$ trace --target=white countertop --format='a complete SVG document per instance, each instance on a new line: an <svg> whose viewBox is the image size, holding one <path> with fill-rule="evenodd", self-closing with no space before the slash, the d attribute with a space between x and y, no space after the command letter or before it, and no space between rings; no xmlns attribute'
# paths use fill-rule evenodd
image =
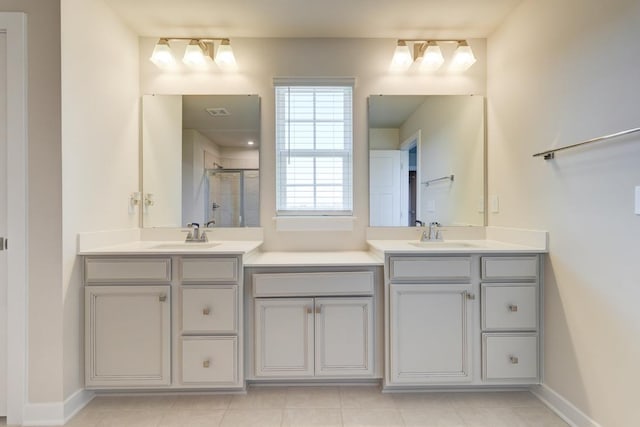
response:
<svg viewBox="0 0 640 427"><path fill-rule="evenodd" d="M380 254L385 253L423 254L438 253L452 254L453 253L528 253L545 253L549 251L543 247L523 245L491 240L450 240L442 242L426 242L419 246L414 245L419 241L397 240L368 240L367 242L372 250Z"/></svg>
<svg viewBox="0 0 640 427"><path fill-rule="evenodd" d="M224 254L237 255L245 255L257 249L262 243L262 241L246 241L235 240L231 241L211 241L203 244L199 243L187 244L182 241L134 241L115 245L99 247L79 251L78 255L156 255L160 254L169 255L220 255ZM204 245L215 245L210 247Z"/></svg>
<svg viewBox="0 0 640 427"><path fill-rule="evenodd" d="M257 251L245 261L245 267L264 267L275 266L292 267L315 266L348 266L352 265L367 266L382 266L385 261L373 253L365 251L338 251L308 252L261 252Z"/></svg>

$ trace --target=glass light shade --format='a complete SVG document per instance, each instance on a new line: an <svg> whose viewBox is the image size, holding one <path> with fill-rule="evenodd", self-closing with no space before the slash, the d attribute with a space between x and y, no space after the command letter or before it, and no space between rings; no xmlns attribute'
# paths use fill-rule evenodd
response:
<svg viewBox="0 0 640 427"><path fill-rule="evenodd" d="M202 49L197 40L192 40L187 46L182 60L186 65L191 66L203 66L206 62L206 57Z"/></svg>
<svg viewBox="0 0 640 427"><path fill-rule="evenodd" d="M215 57L215 61L218 66L223 70L232 71L237 69L237 65L233 51L230 45L228 40L223 40L217 50Z"/></svg>
<svg viewBox="0 0 640 427"><path fill-rule="evenodd" d="M464 71L471 67L476 61L476 59L472 51L470 46L465 42L460 42L454 54L451 65L451 69L455 71Z"/></svg>
<svg viewBox="0 0 640 427"><path fill-rule="evenodd" d="M420 65L420 69L426 71L435 71L441 67L444 62L444 58L440 48L437 44L429 44L424 52L422 60Z"/></svg>
<svg viewBox="0 0 640 427"><path fill-rule="evenodd" d="M409 68L413 61L413 59L409 48L404 41L399 41L395 50L391 63L391 69L396 70L405 70Z"/></svg>
<svg viewBox="0 0 640 427"><path fill-rule="evenodd" d="M169 68L175 64L175 60L167 39L160 39L154 48L153 52L150 58L150 61L160 68Z"/></svg>

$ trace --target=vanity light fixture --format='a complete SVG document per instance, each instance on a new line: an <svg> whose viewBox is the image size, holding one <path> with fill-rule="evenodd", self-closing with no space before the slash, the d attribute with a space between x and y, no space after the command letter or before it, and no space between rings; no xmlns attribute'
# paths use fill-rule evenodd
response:
<svg viewBox="0 0 640 427"><path fill-rule="evenodd" d="M237 65L233 51L231 47L229 39L222 39L221 43L219 47L215 56L215 62L221 69L229 71L233 71L237 69Z"/></svg>
<svg viewBox="0 0 640 427"><path fill-rule="evenodd" d="M408 69L411 65L413 61L409 48L404 40L398 40L396 48L392 59L391 66L392 70L404 70Z"/></svg>
<svg viewBox="0 0 640 427"><path fill-rule="evenodd" d="M451 69L457 71L463 71L469 68L476 60L471 49L466 40L428 39L401 39L397 41L397 45L390 67L393 71L406 70L414 63L422 71L436 71L444 64L445 60L439 44L442 43L455 43L458 45L451 63ZM407 44L407 43L413 43L413 56Z"/></svg>
<svg viewBox="0 0 640 427"><path fill-rule="evenodd" d="M465 71L475 63L476 59L470 47L467 42L463 40L458 42L458 46L454 54L451 65L451 69L458 71Z"/></svg>
<svg viewBox="0 0 640 427"><path fill-rule="evenodd" d="M194 67L203 67L209 60L213 60L213 52L214 48L213 43L209 42L192 39L187 46L182 60L186 65Z"/></svg>
<svg viewBox="0 0 640 427"><path fill-rule="evenodd" d="M235 57L228 38L194 38L172 37L165 37L159 39L150 58L151 62L160 68L165 69L173 67L176 62L170 44L173 41L188 41L182 61L189 67L197 68L201 68L211 61L214 60L220 69L227 71L237 69ZM220 42L216 53L214 58L214 42Z"/></svg>
<svg viewBox="0 0 640 427"><path fill-rule="evenodd" d="M165 38L161 38L155 46L152 54L150 59L157 67L162 68L168 68L175 64L175 59L169 45L169 40Z"/></svg>

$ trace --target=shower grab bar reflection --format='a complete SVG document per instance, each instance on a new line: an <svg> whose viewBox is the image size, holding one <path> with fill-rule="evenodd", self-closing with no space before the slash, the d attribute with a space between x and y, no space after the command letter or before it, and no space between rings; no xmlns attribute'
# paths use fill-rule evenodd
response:
<svg viewBox="0 0 640 427"><path fill-rule="evenodd" d="M615 133L594 138L574 144L549 150L534 154L533 157L537 157L542 156L546 160L550 160L555 158L555 152L577 147L580 146L596 142L599 142L630 134L640 132L640 128L631 129Z"/></svg>
<svg viewBox="0 0 640 427"><path fill-rule="evenodd" d="M429 186L432 183L440 181L447 180L454 181L454 174L449 175L445 176L442 177L429 180L422 182L425 186Z"/></svg>

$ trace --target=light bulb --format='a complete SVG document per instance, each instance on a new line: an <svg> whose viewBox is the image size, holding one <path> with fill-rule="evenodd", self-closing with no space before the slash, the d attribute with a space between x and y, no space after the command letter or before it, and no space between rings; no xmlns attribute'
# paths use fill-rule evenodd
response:
<svg viewBox="0 0 640 427"><path fill-rule="evenodd" d="M237 65L233 51L231 47L228 39L224 39L221 43L217 50L215 57L215 61L218 66L223 70L228 71L232 71L237 70Z"/></svg>
<svg viewBox="0 0 640 427"><path fill-rule="evenodd" d="M194 39L190 41L185 50L185 53L182 60L186 65L191 66L201 66L205 64L206 58L202 48L199 41Z"/></svg>
<svg viewBox="0 0 640 427"><path fill-rule="evenodd" d="M425 51L420 65L420 69L426 71L434 71L440 68L444 62L444 58L440 48L435 42L428 42L428 45Z"/></svg>
<svg viewBox="0 0 640 427"><path fill-rule="evenodd" d="M466 41L459 41L456 50L453 57L451 65L451 69L455 71L464 71L471 67L476 61L476 59L470 47Z"/></svg>
<svg viewBox="0 0 640 427"><path fill-rule="evenodd" d="M406 42L400 40L397 44L391 63L390 68L393 70L397 70L399 71L408 69L412 65L413 59L411 53L408 46L407 47Z"/></svg>
<svg viewBox="0 0 640 427"><path fill-rule="evenodd" d="M152 54L149 60L154 63L157 67L162 68L169 68L175 64L175 59L172 52L167 39L160 39L155 46Z"/></svg>

